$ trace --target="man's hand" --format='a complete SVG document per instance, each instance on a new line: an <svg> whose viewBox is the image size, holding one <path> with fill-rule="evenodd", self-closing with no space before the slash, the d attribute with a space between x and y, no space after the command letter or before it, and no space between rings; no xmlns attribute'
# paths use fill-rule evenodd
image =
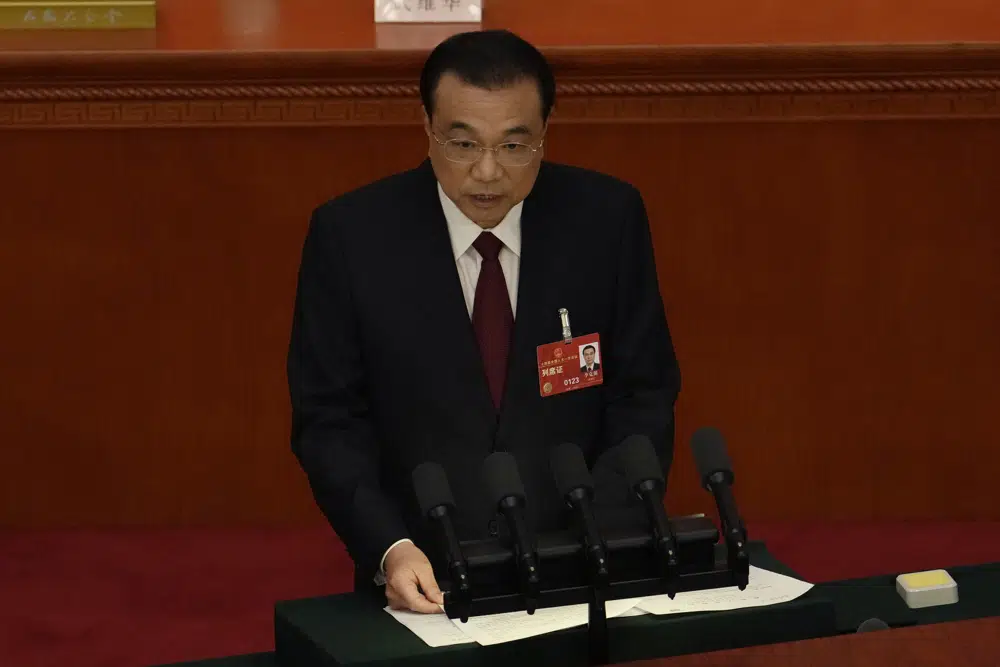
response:
<svg viewBox="0 0 1000 667"><path fill-rule="evenodd" d="M386 598L391 608L399 610L409 610L421 613L440 613L443 596L433 574L432 566L423 552L412 543L404 542L393 547L385 557L384 566L386 582Z"/></svg>

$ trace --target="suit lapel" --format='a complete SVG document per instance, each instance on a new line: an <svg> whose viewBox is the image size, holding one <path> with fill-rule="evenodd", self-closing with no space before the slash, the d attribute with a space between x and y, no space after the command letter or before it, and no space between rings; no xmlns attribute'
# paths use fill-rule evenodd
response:
<svg viewBox="0 0 1000 667"><path fill-rule="evenodd" d="M422 224L403 226L414 231L407 240L416 269L411 275L419 276L421 294L434 295L433 315L436 321L418 324L433 328L434 336L441 336L440 349L447 350L447 363L455 377L449 382L460 390L468 409L474 409L479 419L499 422L498 440L517 416L519 403L538 395L536 346L558 340L560 335L558 307L548 295L561 282L554 278L565 270L566 259L558 250L558 227L555 210L546 194L544 164L532 193L525 199L521 220L521 248L516 314L509 356L504 396L499 417L495 412L473 325L469 316L434 175L428 160L416 169L418 216Z"/></svg>
<svg viewBox="0 0 1000 667"><path fill-rule="evenodd" d="M544 164L532 193L525 199L521 221L522 241L516 315L508 366L508 371L500 423L501 437L518 411L518 404L538 394L537 361L536 346L558 340L561 332L557 307L548 294L557 287L554 278L562 270L563 258L558 249L559 226L551 203L546 195Z"/></svg>
<svg viewBox="0 0 1000 667"><path fill-rule="evenodd" d="M420 223L404 226L415 231L408 240L416 270L409 273L420 281L419 294L424 295L436 305L424 311L433 320L417 322L417 326L429 328L439 338L437 347L446 353L448 358L440 360L442 369L447 368L447 374L453 376L447 381L463 398L466 409L472 408L484 418L496 419L495 413L474 329L468 312L457 269L447 225L438 194L436 180L428 160L417 168L417 192L415 198L419 205L416 215Z"/></svg>

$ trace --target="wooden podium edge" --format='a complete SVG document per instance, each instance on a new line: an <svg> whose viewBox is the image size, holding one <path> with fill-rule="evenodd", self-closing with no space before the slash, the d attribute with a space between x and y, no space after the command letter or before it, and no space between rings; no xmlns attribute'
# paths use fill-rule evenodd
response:
<svg viewBox="0 0 1000 667"><path fill-rule="evenodd" d="M559 82L555 123L720 122L932 118L1000 118L1000 44L879 46L855 45L775 47L601 47L547 50ZM422 122L416 82L425 53L413 51L275 52L129 52L0 53L0 129L127 127L411 125Z"/></svg>

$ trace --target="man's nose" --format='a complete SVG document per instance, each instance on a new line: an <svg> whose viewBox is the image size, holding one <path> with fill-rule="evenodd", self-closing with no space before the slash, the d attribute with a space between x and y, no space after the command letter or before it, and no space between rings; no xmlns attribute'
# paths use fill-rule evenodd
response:
<svg viewBox="0 0 1000 667"><path fill-rule="evenodd" d="M484 150L481 155L479 160L473 165L473 174L476 179L481 181L488 182L498 180L502 172L501 168L496 159L494 151L490 150Z"/></svg>

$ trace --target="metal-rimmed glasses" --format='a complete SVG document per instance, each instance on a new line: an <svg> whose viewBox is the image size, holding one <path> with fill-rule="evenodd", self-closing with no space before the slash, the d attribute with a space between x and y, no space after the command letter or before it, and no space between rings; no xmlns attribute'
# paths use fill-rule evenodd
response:
<svg viewBox="0 0 1000 667"><path fill-rule="evenodd" d="M496 160L500 165L512 167L519 167L528 165L534 158L536 152L541 149L544 143L544 138L537 147L517 142L505 142L493 147L487 147L475 141L466 139L456 139L442 140L435 133L430 134L442 147L445 157L449 160L457 163L470 164L476 163L481 158L485 151L493 151Z"/></svg>

